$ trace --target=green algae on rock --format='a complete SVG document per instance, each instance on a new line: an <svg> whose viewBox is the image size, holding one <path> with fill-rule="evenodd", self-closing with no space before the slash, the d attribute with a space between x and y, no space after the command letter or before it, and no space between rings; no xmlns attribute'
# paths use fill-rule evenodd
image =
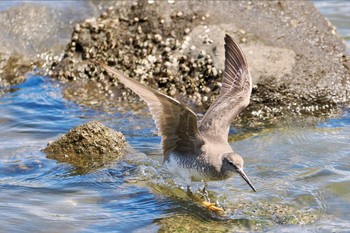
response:
<svg viewBox="0 0 350 233"><path fill-rule="evenodd" d="M86 173L97 169L112 163L119 159L123 156L126 149L126 142L122 133L113 130L96 121L91 121L74 128L57 140L49 144L43 151L47 154L47 158L54 159L60 162L65 162L74 166L77 173Z"/></svg>
<svg viewBox="0 0 350 233"><path fill-rule="evenodd" d="M235 231L244 232L261 231L276 227L283 225L302 225L306 226L324 217L319 211L303 209L296 206L285 204L286 203L264 200L252 200L246 201L238 199L228 201L227 197L221 196L219 201L223 206L226 212L213 213L198 203L188 196L186 189L178 187L175 183L173 179L166 179L158 180L152 178L146 182L151 192L166 198L177 206L182 206L181 210L167 218L156 220L156 223L160 228L159 232L184 232L188 231L195 232L202 232L209 229L212 231L227 232ZM209 191L208 195L211 201L216 202L218 199L217 193ZM194 195L199 197L203 195L202 190L194 191Z"/></svg>
<svg viewBox="0 0 350 233"><path fill-rule="evenodd" d="M244 206L237 206L237 208L246 208L250 209L255 208L256 210L254 216L250 217L241 215L242 216L218 218L207 216L203 217L204 214L197 210L197 214L194 214L189 211L185 211L181 213L170 215L169 217L157 220L156 223L160 228L158 232L201 232L205 231L218 232L256 232L267 231L271 228L281 225L305 225L314 223L318 218L317 214L308 213L291 207L286 206L263 204L258 204L254 206L253 202L249 204L245 203Z"/></svg>

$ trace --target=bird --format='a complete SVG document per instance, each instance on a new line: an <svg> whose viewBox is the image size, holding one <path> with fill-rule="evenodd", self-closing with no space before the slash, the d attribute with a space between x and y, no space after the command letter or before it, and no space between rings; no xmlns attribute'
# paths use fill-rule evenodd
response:
<svg viewBox="0 0 350 233"><path fill-rule="evenodd" d="M111 67L101 62L97 62L104 70L111 75L115 75L123 84L134 92L143 100L147 103L154 120L160 136L164 158L163 162L171 172L179 176L188 182L195 181L204 181L205 187L207 182L225 180L236 174L241 176L254 192L257 191L243 170L244 159L237 153L233 150L228 141L228 137L230 126L234 118L238 116L240 112L248 106L252 89L252 79L248 69L247 61L239 45L227 33L224 38L225 58L224 69L222 83L220 92L216 99L205 113L200 123L196 115L192 110L173 98L147 86L142 84L136 80L129 77L122 72ZM201 203L213 211L224 210L207 201Z"/></svg>

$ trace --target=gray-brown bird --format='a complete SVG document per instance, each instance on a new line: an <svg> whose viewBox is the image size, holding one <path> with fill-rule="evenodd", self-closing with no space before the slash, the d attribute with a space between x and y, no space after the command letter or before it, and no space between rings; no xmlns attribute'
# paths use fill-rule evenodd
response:
<svg viewBox="0 0 350 233"><path fill-rule="evenodd" d="M246 59L242 51L236 42L229 35L225 35L225 62L224 75L220 94L204 115L199 127L198 127L196 114L191 110L176 100L170 97L142 84L135 80L128 77L121 72L101 63L100 66L110 73L115 75L124 85L132 90L142 98L148 105L155 121L159 133L162 138L162 145L164 157L164 162L168 167L170 171L178 175L188 181L193 180L208 182L227 179L236 174L240 175L255 192L256 190L246 175L243 170L243 159L238 153L234 152L228 142L228 135L231 122L249 103L252 86L252 83ZM213 210L219 210L210 203L202 202L208 207Z"/></svg>

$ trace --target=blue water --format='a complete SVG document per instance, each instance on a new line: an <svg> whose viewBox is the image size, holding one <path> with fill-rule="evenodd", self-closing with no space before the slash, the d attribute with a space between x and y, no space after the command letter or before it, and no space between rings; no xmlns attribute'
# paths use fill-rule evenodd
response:
<svg viewBox="0 0 350 233"><path fill-rule="evenodd" d="M163 182L167 175L158 171L161 159L160 138L154 134L151 116L139 117L128 112L109 114L83 107L63 99L59 84L46 77L32 76L22 84L12 87L10 92L0 98L0 148L0 221L2 225L0 232L58 232L64 228L64 232L129 231L137 231L146 228L154 232L163 226L154 219L166 219L173 215L186 211L186 207L190 202L184 203L153 191L147 184ZM212 182L209 187L224 203L253 200L263 202L274 197L272 202L282 204L287 203L309 212L321 212L320 220L313 226L322 229L350 230L350 224L347 216L350 216L350 140L350 110L345 110L343 115L325 122L314 128L296 128L282 129L233 143L232 146L244 156L246 163L246 170L259 192L251 193L244 183L236 177L224 182ZM92 119L101 121L113 128L122 131L135 149L148 155L117 162L111 166L86 175L72 175L73 167L46 158L40 150L50 141L74 127ZM275 226L276 229L291 230L298 226ZM145 128L135 129L135 125L144 124ZM329 228L332 221L338 224ZM303 226L312 229L312 225ZM219 226L213 224L213 229ZM199 220L204 216L198 215ZM243 218L251 219L248 215Z"/></svg>
<svg viewBox="0 0 350 233"><path fill-rule="evenodd" d="M161 157L160 139L156 134L151 116L146 114L134 114L132 110L112 113L107 113L78 105L64 99L61 94L62 86L48 77L31 76L22 84L6 89L7 93L0 97L0 232L155 232L173 225L184 232L198 229L205 224L210 230L225 231L232 231L237 224L233 219L244 219L253 226L260 218L249 213L232 212L224 219L203 213L203 209L194 206L190 200L169 195L166 191L172 189L168 181L169 175L161 166ZM298 225L280 225L271 221L272 225L265 228L269 231L284 232L307 231L350 232L350 110L345 108L343 114L313 127L305 128L283 128L232 143L232 145L245 159L245 170L259 192L253 194L247 185L237 176L226 181L210 183L209 190L213 191L222 204L230 207L230 203L250 202L278 204L291 206L297 210L318 215L317 220L314 224ZM110 127L123 133L133 148L141 153L129 154L125 160L118 161L95 172L83 175L76 175L72 166L49 159L41 151L47 143L54 140L72 128L90 120L98 120ZM340 32L345 36L349 35L348 15L339 2L329 3L319 2L315 3L323 13L341 22ZM166 186L165 190L154 190L155 185Z"/></svg>
<svg viewBox="0 0 350 233"><path fill-rule="evenodd" d="M63 99L58 84L45 77L34 76L27 79L25 83L12 87L10 92L0 98L1 131L0 138L0 190L0 212L1 232L56 232L62 229L69 231L79 230L79 222L88 224L90 227L82 226L83 230L94 232L106 229L136 229L143 226L161 212L155 202L149 209L144 208L154 199L154 194L148 193L148 189L122 185L125 171L135 168L131 165L126 163L118 163L111 169L103 169L95 173L82 176L70 176L70 172L73 168L65 164L58 164L53 160L46 159L44 154L40 152L53 137L66 132L73 127L92 119L104 118L103 113L84 108ZM131 226L127 223L129 218L138 219ZM24 220L30 218L30 223Z"/></svg>

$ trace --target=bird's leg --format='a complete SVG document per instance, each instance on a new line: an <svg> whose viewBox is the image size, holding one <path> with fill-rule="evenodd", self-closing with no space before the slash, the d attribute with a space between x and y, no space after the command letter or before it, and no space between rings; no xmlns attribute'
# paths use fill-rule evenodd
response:
<svg viewBox="0 0 350 233"><path fill-rule="evenodd" d="M222 212L225 210L221 208L216 206L215 203L212 203L210 202L207 190L207 185L205 182L205 188L204 186L203 192L206 193L204 198L206 199L204 200L196 195L191 191L190 186L187 186L187 195L194 200L204 206L210 210L214 212Z"/></svg>
<svg viewBox="0 0 350 233"><path fill-rule="evenodd" d="M204 181L204 186L202 190L203 195L206 201L209 202L210 202L210 200L209 193L207 189L208 185L207 182Z"/></svg>
<svg viewBox="0 0 350 233"><path fill-rule="evenodd" d="M202 190L203 196L204 194L205 201L202 201L202 204L209 209L213 211L217 211L215 212L222 211L223 213L224 209L223 208L216 206L216 204L211 202L210 200L209 193L207 188L208 186L207 182L204 181L204 186Z"/></svg>
<svg viewBox="0 0 350 233"><path fill-rule="evenodd" d="M198 202L202 202L202 199L201 198L197 196L191 191L190 186L187 186L187 195L191 198Z"/></svg>
<svg viewBox="0 0 350 233"><path fill-rule="evenodd" d="M214 203L209 202L201 200L201 204L203 205L210 210L216 212L223 212L224 210L223 208L219 207Z"/></svg>

